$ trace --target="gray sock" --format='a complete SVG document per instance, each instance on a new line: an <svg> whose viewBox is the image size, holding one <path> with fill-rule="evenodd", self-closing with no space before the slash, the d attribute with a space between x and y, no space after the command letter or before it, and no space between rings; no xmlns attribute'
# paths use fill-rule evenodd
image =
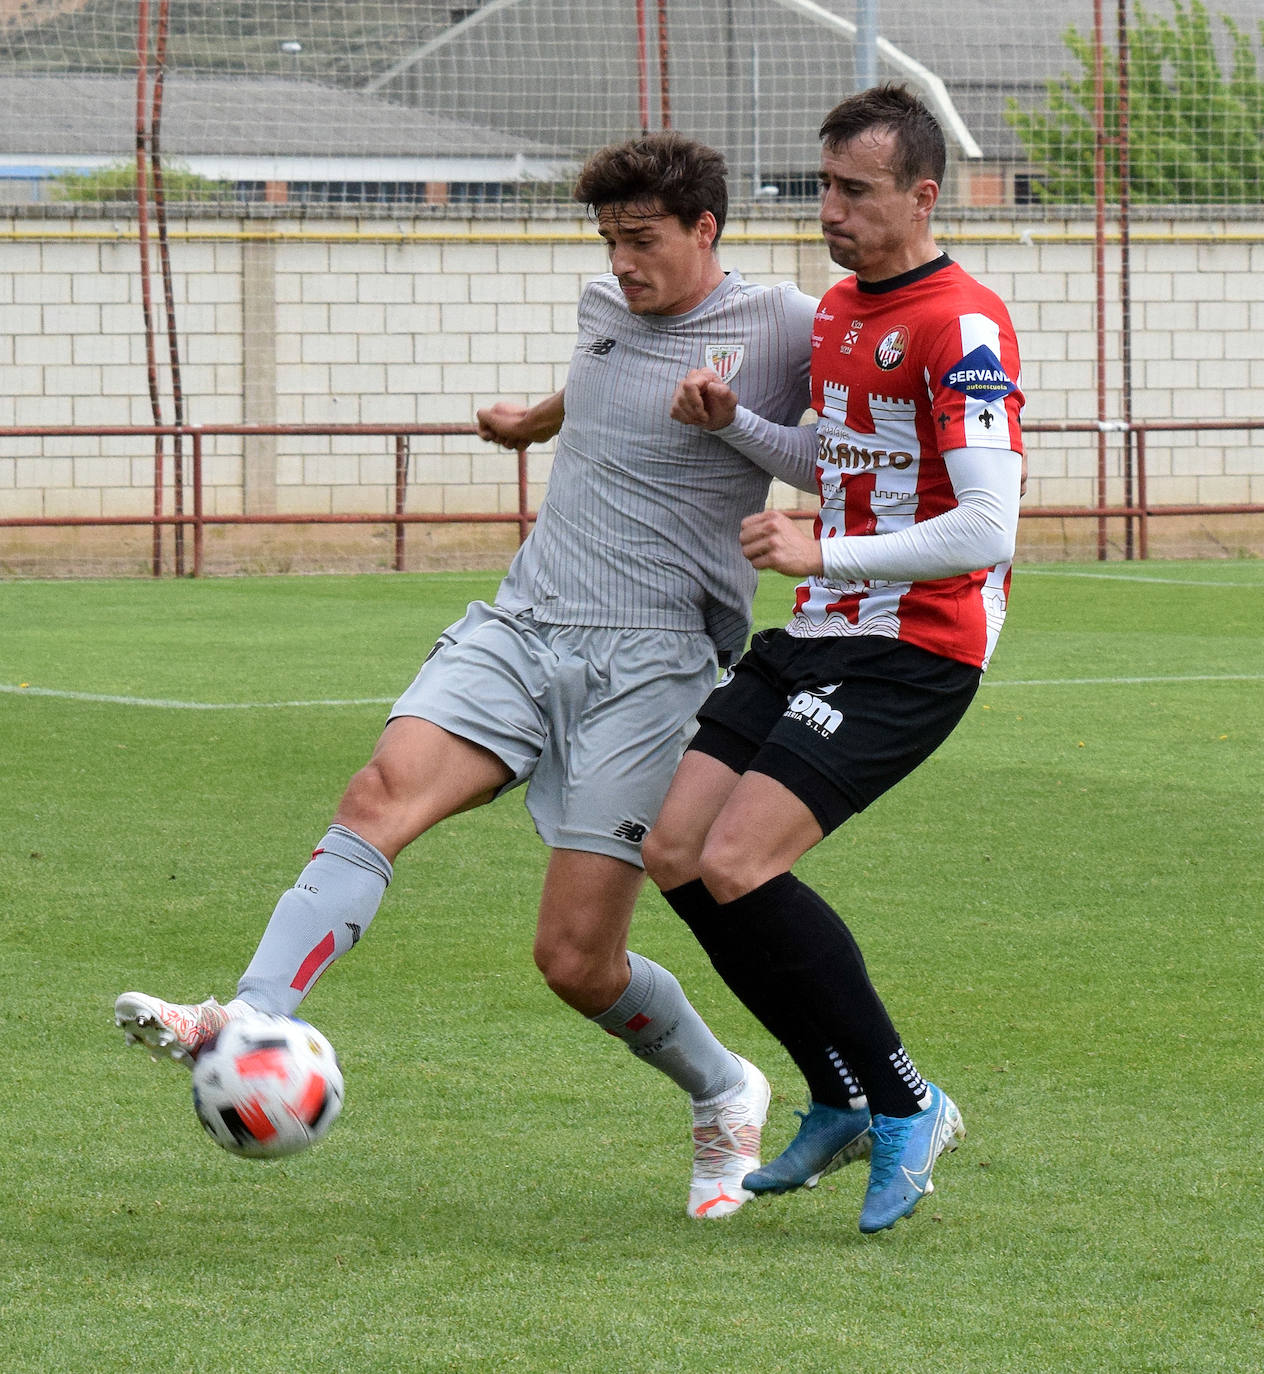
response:
<svg viewBox="0 0 1264 1374"><path fill-rule="evenodd" d="M326 834L293 888L285 892L277 903L253 959L238 984L237 996L260 1010L291 1016L327 966L354 946L373 919L393 872L391 864L376 848L345 827L334 824Z"/></svg>
<svg viewBox="0 0 1264 1374"><path fill-rule="evenodd" d="M624 1041L633 1054L663 1072L694 1099L712 1098L741 1082L744 1072L739 1059L719 1042L686 997L678 981L668 970L629 950L628 957L631 979L625 992L612 1007L592 1019L596 1024Z"/></svg>

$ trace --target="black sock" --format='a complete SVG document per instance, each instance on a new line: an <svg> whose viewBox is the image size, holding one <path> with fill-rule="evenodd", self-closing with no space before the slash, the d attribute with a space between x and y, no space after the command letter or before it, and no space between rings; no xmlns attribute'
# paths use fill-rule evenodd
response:
<svg viewBox="0 0 1264 1374"><path fill-rule="evenodd" d="M716 906L716 923L724 943L724 963L743 965L738 981L770 988L778 1006L792 1013L791 1025L808 1026L844 1056L864 1088L872 1113L900 1117L918 1112L927 1087L910 1060L882 1002L869 979L861 951L846 925L821 897L787 871L735 901Z"/></svg>
<svg viewBox="0 0 1264 1374"><path fill-rule="evenodd" d="M757 961L750 960L730 937L731 924L701 880L695 880L663 893L663 897L690 929L723 980L745 1006L784 1047L805 1078L811 1101L843 1109L860 1104L864 1091L839 1051L805 1022L800 1006L783 1002L781 989L767 977Z"/></svg>

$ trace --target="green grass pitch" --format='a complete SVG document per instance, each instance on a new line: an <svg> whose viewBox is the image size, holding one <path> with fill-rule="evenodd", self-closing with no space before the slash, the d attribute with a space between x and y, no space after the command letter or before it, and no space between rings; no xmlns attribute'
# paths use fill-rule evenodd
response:
<svg viewBox="0 0 1264 1374"><path fill-rule="evenodd" d="M756 1202L714 1225L685 1218L688 1112L678 1093L550 996L530 963L534 905L545 857L516 796L445 824L406 853L373 931L304 1004L339 1050L347 1081L347 1110L321 1147L279 1165L241 1162L216 1149L193 1121L185 1072L124 1049L110 1017L114 995L133 986L182 1000L229 994L279 891L292 882L384 716L439 631L493 574L0 585L0 1367L15 1374L143 1368L158 1374L461 1371L964 1374L1255 1371L1264 1366L1261 823L1264 819L1264 564L1243 562L1035 567L1016 573L1009 624L977 703L941 753L800 866L851 923L917 1064L960 1102L970 1134L914 1217L873 1239L855 1229L865 1169L845 1168L813 1192ZM790 1138L802 1089L784 1053L735 1003L657 894L644 894L632 943L674 970L723 1039L761 1064L774 1082L768 1153ZM784 620L789 584L773 577L762 584L756 623Z"/></svg>

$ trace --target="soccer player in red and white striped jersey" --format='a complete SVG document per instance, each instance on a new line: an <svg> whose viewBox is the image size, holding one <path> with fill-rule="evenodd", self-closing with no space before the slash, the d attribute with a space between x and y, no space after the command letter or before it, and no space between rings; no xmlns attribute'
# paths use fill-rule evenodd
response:
<svg viewBox="0 0 1264 1374"><path fill-rule="evenodd" d="M706 369L688 374L678 389L673 415L719 435L747 456L787 455L814 444L821 506L811 534L782 512L767 510L744 520L741 544L752 565L802 577L787 628L763 633L699 711L700 726L642 851L647 869L733 989L786 1046L807 1080L811 1106L784 1154L743 1180L748 1191L781 1194L870 1151L873 1158L859 1225L866 1233L890 1227L929 1191L935 1158L965 1135L960 1111L915 1068L870 979L856 941L834 910L790 871L801 855L917 767L951 733L971 702L1004 618L1023 469L1018 349L1004 304L938 250L930 224L946 162L942 131L922 102L901 87L879 87L843 101L823 124L821 227L833 260L854 274L827 292L817 313L811 366L815 432L772 424L738 405L730 388ZM844 1056L856 1081L852 1095L814 1070L822 1044Z"/></svg>

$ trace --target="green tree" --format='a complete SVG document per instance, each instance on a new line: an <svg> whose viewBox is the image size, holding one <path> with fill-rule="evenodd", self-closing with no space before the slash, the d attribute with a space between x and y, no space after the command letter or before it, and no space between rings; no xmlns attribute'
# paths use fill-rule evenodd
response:
<svg viewBox="0 0 1264 1374"><path fill-rule="evenodd" d="M135 162L125 161L86 171L66 171L50 180L50 199L57 202L134 203L136 199L137 179ZM221 202L235 198L233 184L204 177L177 163L163 163L164 198L169 202Z"/></svg>
<svg viewBox="0 0 1264 1374"><path fill-rule="evenodd" d="M1252 37L1225 15L1218 16L1227 33L1227 67L1217 52L1212 20L1201 0L1175 1L1172 19L1150 14L1138 3L1129 30L1128 108L1131 199L1138 204L1259 204L1264 183L1264 81ZM1009 100L1006 116L1038 170L1035 191L1044 202L1084 204L1094 201L1094 56L1092 40L1071 27L1063 37L1083 71L1047 82L1047 108L1030 112ZM1120 128L1118 65L1107 53L1105 65L1105 123L1107 140L1107 197L1114 201L1120 194L1119 161L1114 152ZM1264 44L1264 20L1259 21L1259 38Z"/></svg>

